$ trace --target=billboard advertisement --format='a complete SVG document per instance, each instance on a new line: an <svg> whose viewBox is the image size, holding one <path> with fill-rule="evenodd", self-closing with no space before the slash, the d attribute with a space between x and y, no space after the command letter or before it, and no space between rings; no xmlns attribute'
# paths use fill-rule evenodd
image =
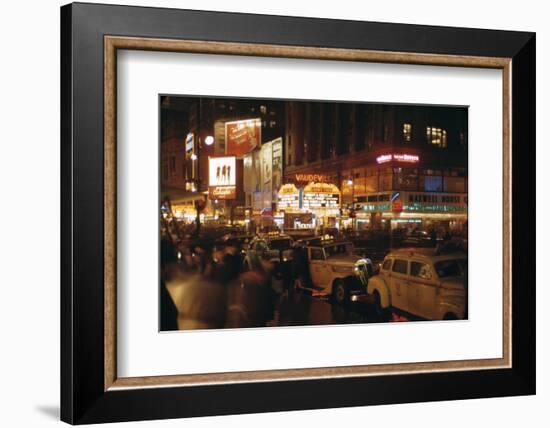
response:
<svg viewBox="0 0 550 428"><path fill-rule="evenodd" d="M261 182L262 190L271 190L272 178L273 177L272 172L273 161L272 156L272 147L271 142L262 144L260 153L261 163Z"/></svg>
<svg viewBox="0 0 550 428"><path fill-rule="evenodd" d="M226 155L232 155L240 158L249 153L260 144L261 138L261 121L258 117L253 119L248 119L229 122L225 122L225 151Z"/></svg>
<svg viewBox="0 0 550 428"><path fill-rule="evenodd" d="M236 158L233 156L225 156L221 157L209 157L209 195L210 199L235 199L236 195Z"/></svg>
<svg viewBox="0 0 550 428"><path fill-rule="evenodd" d="M272 199L276 200L277 196L276 191L281 187L282 183L283 163L283 159L282 155L283 151L282 142L283 144L282 138L278 138L272 141L272 185L274 194Z"/></svg>
<svg viewBox="0 0 550 428"><path fill-rule="evenodd" d="M236 186L236 159L232 156L224 156L222 157L209 157L209 186L216 186L227 185Z"/></svg>
<svg viewBox="0 0 550 428"><path fill-rule="evenodd" d="M265 143L261 146L260 154L261 164L261 183L262 203L264 207L270 207L272 202L272 177L273 179L272 170L273 165L272 150L272 143L271 142Z"/></svg>

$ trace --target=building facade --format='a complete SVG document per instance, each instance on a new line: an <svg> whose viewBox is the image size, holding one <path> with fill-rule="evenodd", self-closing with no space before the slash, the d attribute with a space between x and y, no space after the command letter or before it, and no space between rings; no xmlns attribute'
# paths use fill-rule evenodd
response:
<svg viewBox="0 0 550 428"><path fill-rule="evenodd" d="M351 225L355 228L380 227L397 227L402 223L417 223L426 226L442 225L448 228L463 228L467 220L468 108L372 104L308 102L288 102L285 116L285 163L284 182L302 186L312 182L325 182L334 184L341 190L341 207L340 218L317 219L326 225Z"/></svg>
<svg viewBox="0 0 550 428"><path fill-rule="evenodd" d="M205 220L211 220L218 217L226 219L243 218L247 202L243 188L243 163L242 156L238 156L236 161L237 187L235 200L211 200L207 197L209 181L208 169L209 165L209 157L228 155L226 148L226 123L253 120L259 122L259 133L258 150L265 143L283 135L285 102L273 100L210 98L163 96L160 103L161 112L160 153L160 178L163 197L168 197L172 202L179 217L184 217L191 221L196 214L194 201L206 201L206 208L201 216ZM211 144L206 144L207 138L214 138Z"/></svg>

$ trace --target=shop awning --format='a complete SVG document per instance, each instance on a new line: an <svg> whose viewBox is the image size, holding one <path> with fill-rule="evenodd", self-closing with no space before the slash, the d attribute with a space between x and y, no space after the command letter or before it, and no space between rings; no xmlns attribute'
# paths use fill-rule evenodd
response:
<svg viewBox="0 0 550 428"><path fill-rule="evenodd" d="M203 193L197 192L192 192L181 188L168 186L161 186L161 202L168 198L172 204L176 204L180 203L191 202L197 200L204 200L205 196Z"/></svg>

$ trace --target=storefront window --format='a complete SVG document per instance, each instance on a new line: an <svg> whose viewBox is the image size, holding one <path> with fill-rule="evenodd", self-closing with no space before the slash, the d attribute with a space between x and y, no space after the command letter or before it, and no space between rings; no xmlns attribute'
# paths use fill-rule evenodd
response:
<svg viewBox="0 0 550 428"><path fill-rule="evenodd" d="M421 172L425 175L438 175L438 176L442 175L442 171L440 170L428 169L426 169Z"/></svg>
<svg viewBox="0 0 550 428"><path fill-rule="evenodd" d="M418 190L418 178L417 169L411 168L394 168L394 175L393 179L394 183L394 190Z"/></svg>
<svg viewBox="0 0 550 428"><path fill-rule="evenodd" d="M389 169L382 170L380 171L379 180L379 191L390 190L392 190L393 184L393 177L392 170L391 168Z"/></svg>
<svg viewBox="0 0 550 428"><path fill-rule="evenodd" d="M465 179L461 177L444 177L444 191L449 192L465 192L466 190L465 183Z"/></svg>
<svg viewBox="0 0 550 428"><path fill-rule="evenodd" d="M365 193L365 189L366 179L364 176L359 176L361 177L357 177L353 180L354 182L354 190L355 196L362 195Z"/></svg>
<svg viewBox="0 0 550 428"><path fill-rule="evenodd" d="M420 176L420 190L428 192L441 192L443 189L443 180L441 176Z"/></svg>
<svg viewBox="0 0 550 428"><path fill-rule="evenodd" d="M378 190L378 176L376 175L373 175L365 177L365 191L368 193L377 192Z"/></svg>
<svg viewBox="0 0 550 428"><path fill-rule="evenodd" d="M347 171L343 171L342 174L343 180L342 178L341 184L342 194L346 196L351 196L353 192L353 180L352 171L348 170Z"/></svg>

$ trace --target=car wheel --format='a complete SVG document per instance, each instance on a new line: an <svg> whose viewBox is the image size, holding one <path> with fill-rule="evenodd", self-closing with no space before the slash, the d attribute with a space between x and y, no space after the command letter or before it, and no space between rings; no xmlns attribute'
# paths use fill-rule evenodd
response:
<svg viewBox="0 0 550 428"><path fill-rule="evenodd" d="M349 297L348 294L348 290L346 285L343 280L337 280L334 282L333 289L333 295L335 302L341 304L347 302Z"/></svg>
<svg viewBox="0 0 550 428"><path fill-rule="evenodd" d="M446 313L444 317L443 316L443 320L458 320L458 317L453 313Z"/></svg>

